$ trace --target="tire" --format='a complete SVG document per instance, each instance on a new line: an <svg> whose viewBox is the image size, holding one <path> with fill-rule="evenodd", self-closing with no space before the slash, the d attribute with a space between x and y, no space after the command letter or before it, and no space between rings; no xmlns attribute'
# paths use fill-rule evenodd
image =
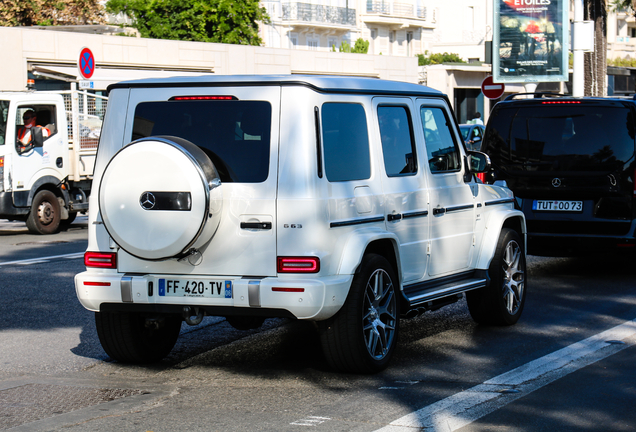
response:
<svg viewBox="0 0 636 432"><path fill-rule="evenodd" d="M394 270L384 257L374 254L364 256L360 271L355 275L345 304L335 316L319 323L321 342L324 354L329 365L335 370L356 373L376 373L387 367L396 347L399 328L399 304L397 296L397 280Z"/></svg>
<svg viewBox="0 0 636 432"><path fill-rule="evenodd" d="M53 192L46 190L42 190L36 193L33 199L31 209L26 221L27 226L30 232L37 234L52 234L57 232L59 228L61 215L59 202L56 196Z"/></svg>
<svg viewBox="0 0 636 432"><path fill-rule="evenodd" d="M155 321L157 328L146 327L146 317L136 313L119 313L95 312L96 328L101 345L110 358L121 362L137 364L150 363L160 361L168 355L174 346L179 335L182 320L180 316L165 316Z"/></svg>
<svg viewBox="0 0 636 432"><path fill-rule="evenodd" d="M526 296L526 257L522 242L517 232L511 229L504 228L501 232L495 254L489 268L490 284L484 288L468 292L466 296L469 310L472 317L477 323L490 325L505 326L515 324L520 317L524 307Z"/></svg>

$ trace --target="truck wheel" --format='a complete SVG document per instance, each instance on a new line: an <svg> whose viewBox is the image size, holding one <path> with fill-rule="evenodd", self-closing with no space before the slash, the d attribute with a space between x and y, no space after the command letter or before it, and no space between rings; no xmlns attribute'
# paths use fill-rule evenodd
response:
<svg viewBox="0 0 636 432"><path fill-rule="evenodd" d="M520 238L515 230L504 228L501 232L496 251L489 269L489 275L491 279L489 286L478 290L471 291L466 294L468 307L471 315L476 322L483 324L503 326L516 324L521 314L525 303L526 293L526 261L525 252Z"/></svg>
<svg viewBox="0 0 636 432"><path fill-rule="evenodd" d="M100 342L105 352L113 359L125 363L131 363L136 364L157 362L167 356L174 346L179 335L182 320L180 316L166 316L156 320L148 321L145 316L135 313L123 313L95 312L96 328Z"/></svg>
<svg viewBox="0 0 636 432"><path fill-rule="evenodd" d="M399 324L399 303L397 297L397 280L393 268L384 257L374 254L369 254L364 257L360 271L355 275L346 301L341 309L334 317L319 323L320 336L325 357L332 368L341 371L360 373L374 373L383 370L388 364L396 348Z"/></svg>
<svg viewBox="0 0 636 432"><path fill-rule="evenodd" d="M32 202L31 209L26 221L27 226L30 232L38 234L51 234L57 232L60 224L60 205L58 200L53 192L46 190L40 190L35 196Z"/></svg>

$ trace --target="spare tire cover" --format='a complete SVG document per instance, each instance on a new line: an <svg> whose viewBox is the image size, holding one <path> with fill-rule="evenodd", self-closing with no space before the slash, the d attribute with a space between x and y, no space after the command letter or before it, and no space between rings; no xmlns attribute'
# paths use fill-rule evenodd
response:
<svg viewBox="0 0 636 432"><path fill-rule="evenodd" d="M104 225L112 239L125 251L137 257L150 260L160 260L181 256L192 248L200 247L212 238L220 222L222 201L221 182L214 164L202 150L192 143L180 138L163 136L145 138L132 142L120 150L109 162L102 177L99 190L99 207Z"/></svg>

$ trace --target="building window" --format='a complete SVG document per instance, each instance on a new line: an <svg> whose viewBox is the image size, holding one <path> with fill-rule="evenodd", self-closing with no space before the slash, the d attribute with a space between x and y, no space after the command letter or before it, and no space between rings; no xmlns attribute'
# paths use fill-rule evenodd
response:
<svg viewBox="0 0 636 432"><path fill-rule="evenodd" d="M309 50L317 50L319 45L319 39L315 38L309 38L308 36L307 41L307 46Z"/></svg>
<svg viewBox="0 0 636 432"><path fill-rule="evenodd" d="M289 48L294 49L298 46L298 34L296 33L289 33Z"/></svg>

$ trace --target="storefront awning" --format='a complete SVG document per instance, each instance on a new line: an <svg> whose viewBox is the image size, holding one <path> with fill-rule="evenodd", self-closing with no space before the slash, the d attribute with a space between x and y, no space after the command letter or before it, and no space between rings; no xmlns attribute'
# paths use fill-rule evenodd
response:
<svg viewBox="0 0 636 432"><path fill-rule="evenodd" d="M53 65L39 64L30 64L30 70L36 77L39 76L47 77L69 82L75 82L88 81L90 89L99 90L106 90L108 85L122 81L149 78L162 78L178 76L185 76L189 77L205 75L214 73L212 71L179 69L172 70L145 68L136 69L130 68L101 67L97 66L93 75L89 80L85 80L80 75L76 66Z"/></svg>

